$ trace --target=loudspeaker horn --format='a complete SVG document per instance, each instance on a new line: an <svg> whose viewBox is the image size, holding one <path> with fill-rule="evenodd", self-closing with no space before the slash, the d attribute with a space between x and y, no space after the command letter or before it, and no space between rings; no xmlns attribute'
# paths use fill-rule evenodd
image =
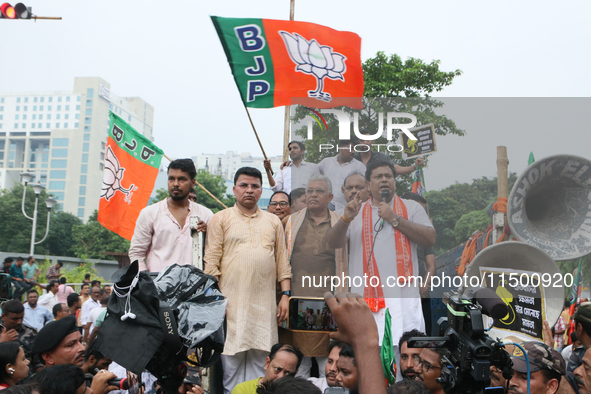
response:
<svg viewBox="0 0 591 394"><path fill-rule="evenodd" d="M558 155L548 157L533 163L519 176L509 196L507 208L508 222L514 236L519 240L542 249L556 261L564 261L578 258L591 253L591 160L571 155Z"/></svg>

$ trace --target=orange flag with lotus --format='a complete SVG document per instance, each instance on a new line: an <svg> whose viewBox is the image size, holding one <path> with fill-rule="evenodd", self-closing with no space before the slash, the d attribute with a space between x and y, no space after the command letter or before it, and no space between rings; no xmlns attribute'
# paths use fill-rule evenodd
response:
<svg viewBox="0 0 591 394"><path fill-rule="evenodd" d="M106 228L129 240L133 235L137 218L141 210L147 206L154 186L162 158L164 153L148 139L139 133L117 115L110 113L110 128L108 136L101 194L99 205L98 221Z"/></svg>

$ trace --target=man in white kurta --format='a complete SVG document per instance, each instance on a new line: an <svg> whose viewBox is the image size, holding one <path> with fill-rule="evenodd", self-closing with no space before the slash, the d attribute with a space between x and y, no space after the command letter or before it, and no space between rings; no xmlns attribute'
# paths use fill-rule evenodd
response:
<svg viewBox="0 0 591 394"><path fill-rule="evenodd" d="M435 243L435 231L424 209L413 200L402 200L395 195L395 171L392 163L382 162L374 162L367 169L366 178L372 197L363 204L359 195L347 204L340 220L328 234L329 242L333 247L340 247L349 240L349 275L351 279L351 291L363 295L371 308L374 302L372 310L378 327L381 344L385 326L385 314L387 308L390 312L393 342L397 343L403 332L415 329L424 331L424 326L418 280L414 282L413 277L419 277L418 261L416 251L417 243L427 246ZM398 349L395 345L396 359L399 360ZM369 279L373 276L377 277L372 283ZM384 202L382 196L387 197Z"/></svg>

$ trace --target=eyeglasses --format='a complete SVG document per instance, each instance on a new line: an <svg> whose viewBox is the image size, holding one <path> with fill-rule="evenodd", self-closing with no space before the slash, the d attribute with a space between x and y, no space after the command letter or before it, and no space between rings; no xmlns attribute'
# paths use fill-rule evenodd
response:
<svg viewBox="0 0 591 394"><path fill-rule="evenodd" d="M315 193L319 195L322 195L326 193L326 190L324 189L314 189L310 188L306 189L306 195L311 195Z"/></svg>
<svg viewBox="0 0 591 394"><path fill-rule="evenodd" d="M283 201L281 202L271 202L270 201L269 206L274 208L278 205L283 208L290 206L288 202Z"/></svg>
<svg viewBox="0 0 591 394"><path fill-rule="evenodd" d="M421 364L424 371L424 372L428 372L430 369L434 368L438 369L442 369L442 367L438 366L434 366L428 362L421 359L418 355L414 355L413 358L413 363L415 368L420 366Z"/></svg>

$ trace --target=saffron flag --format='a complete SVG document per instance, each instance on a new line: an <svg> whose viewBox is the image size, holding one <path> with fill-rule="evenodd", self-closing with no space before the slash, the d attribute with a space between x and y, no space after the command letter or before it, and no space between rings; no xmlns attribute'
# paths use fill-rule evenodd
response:
<svg viewBox="0 0 591 394"><path fill-rule="evenodd" d="M129 240L133 237L136 220L141 210L146 207L153 189L163 155L162 151L149 140L134 129L117 115L110 113L110 128L107 140L102 188L99 205L98 221L106 228Z"/></svg>
<svg viewBox="0 0 591 394"><path fill-rule="evenodd" d="M211 16L212 20L221 41L244 104L248 107L265 108L298 104L319 108L329 108L344 105L354 108L362 108L362 98L364 90L363 75L360 52L361 48L361 38L356 33L334 30L325 26L305 22L247 18L226 18Z"/></svg>
<svg viewBox="0 0 591 394"><path fill-rule="evenodd" d="M385 316L385 323L384 334L382 342L381 351L381 359L384 373L385 377L389 384L394 384L396 380L397 368L396 363L396 359L393 348L394 346L392 335L391 326L391 316L389 310L390 309L386 309Z"/></svg>
<svg viewBox="0 0 591 394"><path fill-rule="evenodd" d="M412 192L421 195L421 196L426 193L424 178L422 168L421 166L417 166L419 167L414 171L412 179L413 179L412 190Z"/></svg>

